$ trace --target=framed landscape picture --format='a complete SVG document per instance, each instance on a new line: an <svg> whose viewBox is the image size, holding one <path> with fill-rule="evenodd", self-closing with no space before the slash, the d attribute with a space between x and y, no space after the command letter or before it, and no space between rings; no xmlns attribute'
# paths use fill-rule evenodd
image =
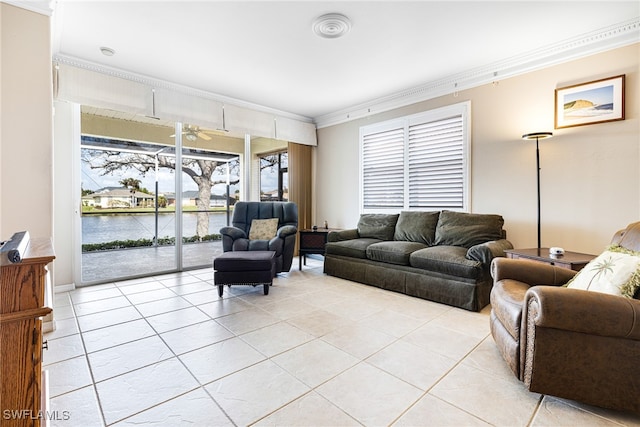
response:
<svg viewBox="0 0 640 427"><path fill-rule="evenodd" d="M624 120L624 87L625 75L613 77L581 84L555 89L555 129L621 120Z"/></svg>

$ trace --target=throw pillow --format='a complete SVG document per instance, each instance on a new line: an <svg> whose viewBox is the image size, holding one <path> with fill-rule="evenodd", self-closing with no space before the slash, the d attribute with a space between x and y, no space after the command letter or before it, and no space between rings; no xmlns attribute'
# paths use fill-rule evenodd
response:
<svg viewBox="0 0 640 427"><path fill-rule="evenodd" d="M401 211L395 230L394 240L399 241L406 241L422 243L428 245L432 245L435 240L435 230L439 215L439 211L426 212L416 211Z"/></svg>
<svg viewBox="0 0 640 427"><path fill-rule="evenodd" d="M609 247L601 254L590 262L566 284L568 288L580 289L628 297L633 298L640 285L640 252L635 252L616 245Z"/></svg>
<svg viewBox="0 0 640 427"><path fill-rule="evenodd" d="M277 229L278 225L278 218L273 218L269 219L256 219L252 220L252 221L249 233L249 240L269 240L276 236Z"/></svg>
<svg viewBox="0 0 640 427"><path fill-rule="evenodd" d="M393 240L396 225L399 215L397 214L361 214L357 227L359 237L368 238L373 238L383 240Z"/></svg>
<svg viewBox="0 0 640 427"><path fill-rule="evenodd" d="M436 229L435 240L435 245L459 246L469 248L478 244L501 239L504 221L502 216L493 214L475 214L460 212L448 211L444 210L440 214Z"/></svg>

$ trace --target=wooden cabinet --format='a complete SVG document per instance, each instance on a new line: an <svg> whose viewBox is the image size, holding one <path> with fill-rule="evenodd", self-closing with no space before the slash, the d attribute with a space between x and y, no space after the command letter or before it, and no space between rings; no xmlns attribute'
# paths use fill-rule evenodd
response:
<svg viewBox="0 0 640 427"><path fill-rule="evenodd" d="M534 248L530 249L520 249L504 250L508 258L517 259L525 259L539 262L576 271L580 270L596 257L595 255L572 252L566 252L562 255L554 256L549 253L549 248Z"/></svg>
<svg viewBox="0 0 640 427"><path fill-rule="evenodd" d="M324 255L325 249L325 244L326 244L329 232L334 231L341 231L337 229L319 228L315 230L311 229L304 229L299 231L299 270L303 269L302 268L304 258L304 263L306 266L306 254L319 254Z"/></svg>
<svg viewBox="0 0 640 427"><path fill-rule="evenodd" d="M45 425L47 412L43 412L42 392L42 318L51 312L52 308L46 306L45 297L45 289L47 281L47 266L55 257L50 239L31 239L21 262L0 266L0 426L36 426Z"/></svg>

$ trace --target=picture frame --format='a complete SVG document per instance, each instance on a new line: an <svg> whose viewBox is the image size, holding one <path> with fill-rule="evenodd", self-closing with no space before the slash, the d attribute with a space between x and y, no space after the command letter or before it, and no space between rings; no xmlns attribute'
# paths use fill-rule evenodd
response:
<svg viewBox="0 0 640 427"><path fill-rule="evenodd" d="M620 75L613 77L607 78L555 89L555 129L616 121L625 119L624 97L625 75Z"/></svg>

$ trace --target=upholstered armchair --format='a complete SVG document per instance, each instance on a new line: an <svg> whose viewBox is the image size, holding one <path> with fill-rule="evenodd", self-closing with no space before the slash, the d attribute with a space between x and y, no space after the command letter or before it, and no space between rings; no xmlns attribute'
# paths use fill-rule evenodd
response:
<svg viewBox="0 0 640 427"><path fill-rule="evenodd" d="M266 250L275 251L276 274L290 270L292 262L297 232L298 216L297 205L292 202L237 202L234 207L232 222L232 226L224 227L219 230L222 236L223 252L231 251ZM260 221L274 218L273 231L266 234L262 230L259 236L256 232L257 227L269 226L268 221ZM254 233L250 230L254 225Z"/></svg>
<svg viewBox="0 0 640 427"><path fill-rule="evenodd" d="M574 271L532 261L497 258L492 263L493 286L490 298L492 308L490 318L491 332L501 354L513 372L531 391L571 399L598 406L640 413L640 310L639 289L633 298L585 290L563 287L576 275ZM640 221L616 233L610 243L634 251L640 251ZM594 270L595 265L588 264L583 271Z"/></svg>

